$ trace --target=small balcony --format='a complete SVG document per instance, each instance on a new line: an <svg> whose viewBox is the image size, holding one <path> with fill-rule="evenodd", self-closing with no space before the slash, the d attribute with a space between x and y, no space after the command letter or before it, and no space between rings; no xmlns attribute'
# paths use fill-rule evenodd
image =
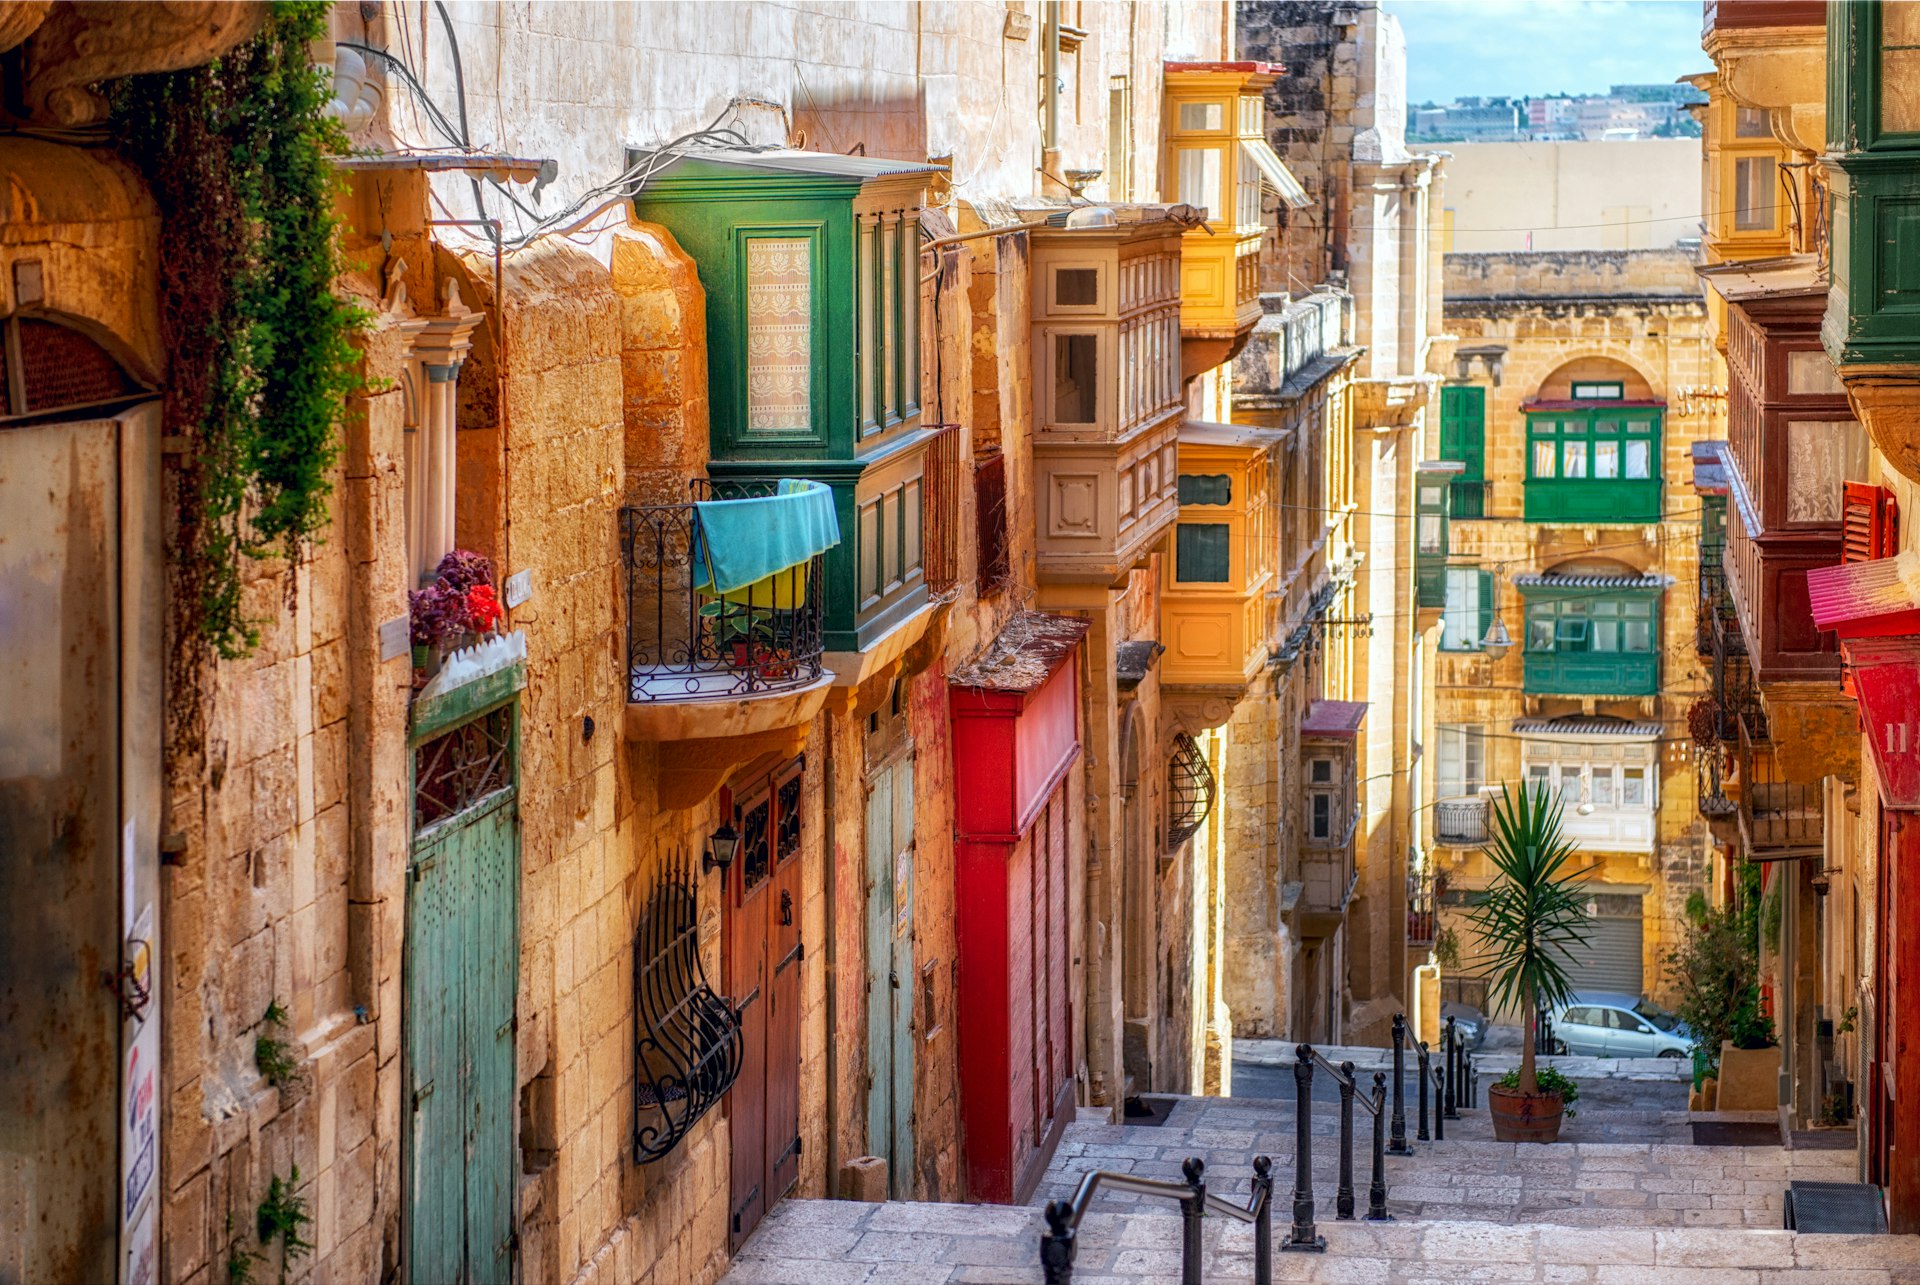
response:
<svg viewBox="0 0 1920 1285"><path fill-rule="evenodd" d="M1434 827L1436 840L1440 843L1455 846L1479 846L1489 840L1488 824L1489 806L1486 797L1463 797L1441 800L1434 805Z"/></svg>
<svg viewBox="0 0 1920 1285"><path fill-rule="evenodd" d="M1410 863L1407 879L1407 944L1410 949L1423 950L1433 947L1436 937L1436 897L1435 872L1429 863Z"/></svg>
<svg viewBox="0 0 1920 1285"><path fill-rule="evenodd" d="M804 724L816 713L834 676L824 665L825 548L838 541L827 488L817 483L727 484L720 494L707 480L695 480L688 503L626 507L620 512L627 620L626 683L628 735L658 741L758 736Z"/></svg>

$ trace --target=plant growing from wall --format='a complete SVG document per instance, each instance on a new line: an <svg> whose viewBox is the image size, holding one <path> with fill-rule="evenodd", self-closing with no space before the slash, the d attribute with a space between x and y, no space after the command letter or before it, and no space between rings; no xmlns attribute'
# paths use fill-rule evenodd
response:
<svg viewBox="0 0 1920 1285"><path fill-rule="evenodd" d="M1540 1082L1533 1035L1541 1008L1556 1009L1569 1001L1573 992L1567 971L1571 950L1587 939L1586 883L1589 870L1571 868L1575 850L1563 833L1561 802L1542 784L1505 787L1492 803L1490 837L1484 851L1496 874L1483 899L1467 912L1488 951L1482 960L1489 980L1490 1008L1516 1008L1521 1015L1522 1051L1509 1098L1490 1092L1489 1105L1497 1136L1509 1140L1556 1138L1564 1100Z"/></svg>
<svg viewBox="0 0 1920 1285"><path fill-rule="evenodd" d="M274 1030L264 1030L256 1037L254 1055L256 1066L275 1088L283 1087L294 1080L298 1072L298 1060L288 1043L273 1032L285 1028L288 1018L287 1010L275 999L270 1004L263 1018L263 1024Z"/></svg>
<svg viewBox="0 0 1920 1285"><path fill-rule="evenodd" d="M312 1221L305 1198L297 1194L300 1175L296 1164L286 1180L276 1174L272 1177L268 1194L257 1210L258 1231L262 1244L269 1244L278 1239L281 1245L281 1261L279 1279L283 1285L288 1277L289 1263L312 1251L313 1243L304 1238L304 1230Z"/></svg>
<svg viewBox="0 0 1920 1285"><path fill-rule="evenodd" d="M161 214L159 256L161 337L169 360L163 412L166 432L188 439L175 482L171 564L176 599L195 615L175 632L228 658L244 655L257 643L257 627L244 615L242 589L246 560L279 554L293 561L326 522L329 484L346 397L359 385L353 336L367 324L367 314L332 292L341 268L333 158L347 151L346 134L327 113L331 83L309 60L308 42L328 37L328 4L313 0L273 4L260 35L204 67L124 78L111 88L114 132L123 156L142 169Z"/></svg>
<svg viewBox="0 0 1920 1285"><path fill-rule="evenodd" d="M1440 929L1436 936L1433 949L1435 960L1446 970L1450 972L1459 969L1461 961L1459 937L1456 929L1450 926Z"/></svg>

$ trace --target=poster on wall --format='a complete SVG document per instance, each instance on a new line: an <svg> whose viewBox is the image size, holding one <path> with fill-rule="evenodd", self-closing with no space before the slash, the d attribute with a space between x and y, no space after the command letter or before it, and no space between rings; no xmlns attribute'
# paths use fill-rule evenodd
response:
<svg viewBox="0 0 1920 1285"><path fill-rule="evenodd" d="M124 1044L121 1138L122 1245L125 1253L125 1281L130 1285L150 1285L157 1280L156 1234L157 1201L154 1195L158 1158L157 1113L159 1056L158 1021L150 998L154 983L154 905L147 902L127 934L124 950L126 972L125 995L137 997L128 1014L129 1035Z"/></svg>

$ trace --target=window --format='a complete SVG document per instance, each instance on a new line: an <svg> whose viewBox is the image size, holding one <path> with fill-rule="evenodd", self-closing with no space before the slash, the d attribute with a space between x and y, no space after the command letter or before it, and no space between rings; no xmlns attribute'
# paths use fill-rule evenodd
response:
<svg viewBox="0 0 1920 1285"><path fill-rule="evenodd" d="M1472 518L1483 516L1485 389L1472 386L1443 386L1441 393L1440 459L1462 463L1464 467L1451 484L1450 514L1455 517Z"/></svg>
<svg viewBox="0 0 1920 1285"><path fill-rule="evenodd" d="M1178 496L1180 504L1209 505L1226 505L1231 503L1231 477L1223 474L1206 475L1180 474L1178 480Z"/></svg>
<svg viewBox="0 0 1920 1285"><path fill-rule="evenodd" d="M1132 106L1130 79L1123 75L1113 75L1109 82L1108 150L1106 178L1109 195L1113 200L1126 201L1131 197L1131 176Z"/></svg>
<svg viewBox="0 0 1920 1285"><path fill-rule="evenodd" d="M1832 362L1823 349L1816 348L1811 350L1791 351L1787 355L1788 393L1793 396L1845 396L1845 388Z"/></svg>
<svg viewBox="0 0 1920 1285"><path fill-rule="evenodd" d="M1579 804L1583 791L1582 771L1576 767L1562 767L1559 771L1559 797L1563 804L1570 807Z"/></svg>
<svg viewBox="0 0 1920 1285"><path fill-rule="evenodd" d="M1178 115L1180 132L1203 132L1220 131L1225 128L1225 108L1223 102L1213 101L1209 102L1187 102L1180 104Z"/></svg>
<svg viewBox="0 0 1920 1285"><path fill-rule="evenodd" d="M1231 580L1231 548L1229 524L1180 522L1176 530L1176 580L1186 583L1225 583Z"/></svg>
<svg viewBox="0 0 1920 1285"><path fill-rule="evenodd" d="M1576 484L1552 490L1549 496L1530 489L1528 518L1536 520L1584 517L1615 521L1657 516L1657 496L1637 493L1633 502L1622 506L1602 488L1589 494L1582 489L1589 483L1613 483L1654 480L1661 423L1658 413L1650 409L1625 412L1600 408L1529 416L1528 481ZM1617 389L1619 385L1576 384L1577 390Z"/></svg>
<svg viewBox="0 0 1920 1285"><path fill-rule="evenodd" d="M1578 479L1587 477L1588 442L1581 440L1564 440L1562 444L1561 477L1568 479Z"/></svg>
<svg viewBox="0 0 1920 1285"><path fill-rule="evenodd" d="M1629 807L1644 807L1648 805L1649 799L1647 788L1647 769L1643 766L1626 766L1621 769L1621 805Z"/></svg>
<svg viewBox="0 0 1920 1285"><path fill-rule="evenodd" d="M1610 440L1596 440L1593 444L1593 476L1597 479L1617 478L1620 474L1620 442Z"/></svg>
<svg viewBox="0 0 1920 1285"><path fill-rule="evenodd" d="M1262 223L1261 195L1262 187L1261 173L1250 149L1243 145L1240 149L1235 185L1236 197L1235 221L1238 226L1245 227Z"/></svg>
<svg viewBox="0 0 1920 1285"><path fill-rule="evenodd" d="M1742 107L1735 107L1735 128L1734 133L1736 138L1763 139L1771 137L1769 114L1765 109Z"/></svg>
<svg viewBox="0 0 1920 1285"><path fill-rule="evenodd" d="M1571 385L1571 397L1576 400L1618 400L1624 397L1624 383L1619 381L1577 381Z"/></svg>
<svg viewBox="0 0 1920 1285"><path fill-rule="evenodd" d="M1653 603L1650 599L1553 598L1531 600L1526 607L1526 651L1566 654L1601 653L1647 654L1654 650Z"/></svg>
<svg viewBox="0 0 1920 1285"><path fill-rule="evenodd" d="M1316 792L1311 797L1311 809L1310 832L1312 838L1320 840L1328 840L1332 838L1332 796L1325 792Z"/></svg>
<svg viewBox="0 0 1920 1285"><path fill-rule="evenodd" d="M1535 440L1532 445L1531 472L1532 477L1549 479L1555 477L1555 447L1552 441Z"/></svg>
<svg viewBox="0 0 1920 1285"><path fill-rule="evenodd" d="M1842 486L1842 562L1848 563L1896 556L1898 550L1898 513L1895 498L1888 489L1864 483L1848 482Z"/></svg>
<svg viewBox="0 0 1920 1285"><path fill-rule="evenodd" d="M1311 761L1309 774L1312 781L1317 784L1332 782L1334 767L1332 760L1323 758L1316 758Z"/></svg>
<svg viewBox="0 0 1920 1285"><path fill-rule="evenodd" d="M811 242L806 238L755 237L748 240L746 258L747 432L785 433L811 430Z"/></svg>
<svg viewBox="0 0 1920 1285"><path fill-rule="evenodd" d="M1797 420L1787 423L1787 522L1832 523L1842 520L1842 483L1865 476L1868 462L1868 443L1863 427L1851 419L1826 421Z"/></svg>
<svg viewBox="0 0 1920 1285"><path fill-rule="evenodd" d="M1615 773L1609 768L1594 768L1590 773L1589 779L1591 802L1598 808L1611 807L1614 803Z"/></svg>
<svg viewBox="0 0 1920 1285"><path fill-rule="evenodd" d="M1092 424L1097 422L1097 368L1098 336L1091 334L1059 334L1054 337L1054 422L1066 424Z"/></svg>
<svg viewBox="0 0 1920 1285"><path fill-rule="evenodd" d="M1176 148L1177 191L1179 202L1205 209L1210 220L1224 219L1229 212L1222 199L1222 149L1216 146ZM1183 115L1190 108L1199 105L1187 104L1182 107Z"/></svg>
<svg viewBox="0 0 1920 1285"><path fill-rule="evenodd" d="M1097 307L1099 303L1099 271L1095 268L1060 268L1055 271L1055 304L1059 306L1086 307Z"/></svg>
<svg viewBox="0 0 1920 1285"><path fill-rule="evenodd" d="M1735 162L1734 198L1736 231L1770 231L1775 227L1774 187L1775 159L1769 156L1739 157Z"/></svg>
<svg viewBox="0 0 1920 1285"><path fill-rule="evenodd" d="M1491 626L1493 592L1492 573L1469 568L1448 568L1446 572L1445 597L1440 648L1448 651L1479 650L1481 640Z"/></svg>
<svg viewBox="0 0 1920 1285"><path fill-rule="evenodd" d="M1486 737L1484 729L1478 726L1441 726L1437 729L1438 747L1437 775L1440 798L1474 796L1485 783Z"/></svg>

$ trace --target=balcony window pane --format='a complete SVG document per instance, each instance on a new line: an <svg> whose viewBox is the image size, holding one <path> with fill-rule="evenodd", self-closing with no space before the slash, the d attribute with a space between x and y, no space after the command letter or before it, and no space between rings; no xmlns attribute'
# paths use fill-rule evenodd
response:
<svg viewBox="0 0 1920 1285"><path fill-rule="evenodd" d="M1527 782L1530 790L1550 789L1551 768L1548 764L1536 764L1527 765Z"/></svg>
<svg viewBox="0 0 1920 1285"><path fill-rule="evenodd" d="M899 228L897 223L889 223L882 231L882 269L880 290L883 378L881 409L883 415L889 419L898 417L899 403L897 391L898 347L897 331L898 285L897 271Z"/></svg>
<svg viewBox="0 0 1920 1285"><path fill-rule="evenodd" d="M1535 440L1532 444L1531 477L1551 479L1555 476L1555 443L1551 440Z"/></svg>
<svg viewBox="0 0 1920 1285"><path fill-rule="evenodd" d="M1262 223L1261 199L1261 176L1249 150L1242 146L1236 173L1236 225L1244 227Z"/></svg>
<svg viewBox="0 0 1920 1285"><path fill-rule="evenodd" d="M1624 650L1630 652L1645 653L1651 651L1651 621L1628 621L1624 625Z"/></svg>
<svg viewBox="0 0 1920 1285"><path fill-rule="evenodd" d="M1055 272L1055 304L1062 306L1098 306L1098 289L1099 273L1097 268L1061 268Z"/></svg>
<svg viewBox="0 0 1920 1285"><path fill-rule="evenodd" d="M877 239L874 227L865 222L861 226L857 262L859 309L860 389L861 422L864 432L871 432L877 423L877 302L878 263L876 257Z"/></svg>
<svg viewBox="0 0 1920 1285"><path fill-rule="evenodd" d="M1650 441L1629 439L1625 443L1625 477L1629 479L1641 480L1650 478L1651 445Z"/></svg>
<svg viewBox="0 0 1920 1285"><path fill-rule="evenodd" d="M1920 131L1920 48L1897 49L1888 47L1881 50L1880 103L1880 129L1882 133L1908 133ZM1883 5L1883 12L1891 16L1892 12L1909 8L1906 4ZM1893 42L1889 33L1888 44Z"/></svg>
<svg viewBox="0 0 1920 1285"><path fill-rule="evenodd" d="M748 241L746 260L747 364L747 432L777 432L810 431L811 328L811 243L805 238L759 238Z"/></svg>
<svg viewBox="0 0 1920 1285"><path fill-rule="evenodd" d="M1593 477L1601 479L1618 478L1620 465L1619 443L1615 441L1598 441L1594 443L1593 468Z"/></svg>
<svg viewBox="0 0 1920 1285"><path fill-rule="evenodd" d="M1577 767L1564 767L1559 770L1559 794L1563 803L1570 805L1578 803L1582 793L1582 783L1580 771Z"/></svg>
<svg viewBox="0 0 1920 1285"><path fill-rule="evenodd" d="M1773 157L1739 157L1735 162L1734 202L1735 206L1735 230L1740 231L1771 231L1775 225L1775 161Z"/></svg>
<svg viewBox="0 0 1920 1285"><path fill-rule="evenodd" d="M1527 650L1549 652L1554 651L1555 639L1555 618L1550 608L1538 607L1528 612Z"/></svg>
<svg viewBox="0 0 1920 1285"><path fill-rule="evenodd" d="M1591 787L1591 800L1596 807L1612 807L1614 802L1614 773L1611 768L1599 767L1592 770L1590 783Z"/></svg>
<svg viewBox="0 0 1920 1285"><path fill-rule="evenodd" d="M1788 390L1790 395L1843 396L1846 390L1831 361L1823 349L1789 352L1787 358Z"/></svg>
<svg viewBox="0 0 1920 1285"><path fill-rule="evenodd" d="M1176 580L1187 583L1224 583L1230 580L1231 558L1230 525L1225 523L1196 523L1180 522L1176 532Z"/></svg>
<svg viewBox="0 0 1920 1285"><path fill-rule="evenodd" d="M1589 622L1581 619L1562 619L1557 622L1554 639L1553 649L1560 652L1585 652L1588 648Z"/></svg>
<svg viewBox="0 0 1920 1285"><path fill-rule="evenodd" d="M1097 336L1090 334L1055 335L1054 360L1054 422L1067 424L1093 424L1097 418Z"/></svg>
<svg viewBox="0 0 1920 1285"><path fill-rule="evenodd" d="M915 223L906 222L900 242L900 344L901 414L908 417L919 409L919 323L920 319L919 240Z"/></svg>
<svg viewBox="0 0 1920 1285"><path fill-rule="evenodd" d="M1646 789L1646 768L1629 766L1622 769L1622 780L1621 801L1624 806L1643 807L1648 803Z"/></svg>
<svg viewBox="0 0 1920 1285"><path fill-rule="evenodd" d="M1564 441L1562 445L1562 477L1570 479L1585 478L1587 474L1587 443L1583 441Z"/></svg>
<svg viewBox="0 0 1920 1285"><path fill-rule="evenodd" d="M1792 522L1838 522L1841 516L1842 482L1866 477L1868 445L1863 427L1851 420L1833 421L1791 421L1787 426L1789 468L1787 472L1787 521Z"/></svg>
<svg viewBox="0 0 1920 1285"><path fill-rule="evenodd" d="M1597 620L1593 622L1592 649L1598 652L1615 652L1619 650L1620 630L1620 622L1613 620Z"/></svg>
<svg viewBox="0 0 1920 1285"><path fill-rule="evenodd" d="M1179 106L1179 130L1184 131L1217 131L1224 128L1224 104L1220 102L1185 102Z"/></svg>
<svg viewBox="0 0 1920 1285"><path fill-rule="evenodd" d="M1470 568L1449 568L1446 573L1445 588L1444 623L1440 645L1442 650L1473 650L1479 648L1480 631L1482 573Z"/></svg>
<svg viewBox="0 0 1920 1285"><path fill-rule="evenodd" d="M1737 107L1735 111L1735 136L1741 138L1767 138L1771 136L1769 121L1769 113L1764 109Z"/></svg>
<svg viewBox="0 0 1920 1285"><path fill-rule="evenodd" d="M1222 151L1216 147L1183 147L1176 149L1178 202L1206 209L1210 221L1226 218L1229 212L1222 198Z"/></svg>
<svg viewBox="0 0 1920 1285"><path fill-rule="evenodd" d="M1443 556L1446 552L1446 543L1443 536L1442 516L1434 513L1421 513L1418 518L1418 553Z"/></svg>
<svg viewBox="0 0 1920 1285"><path fill-rule="evenodd" d="M1332 798L1326 793L1316 793L1311 796L1312 815L1311 820L1311 837L1322 840L1329 839L1332 834Z"/></svg>

